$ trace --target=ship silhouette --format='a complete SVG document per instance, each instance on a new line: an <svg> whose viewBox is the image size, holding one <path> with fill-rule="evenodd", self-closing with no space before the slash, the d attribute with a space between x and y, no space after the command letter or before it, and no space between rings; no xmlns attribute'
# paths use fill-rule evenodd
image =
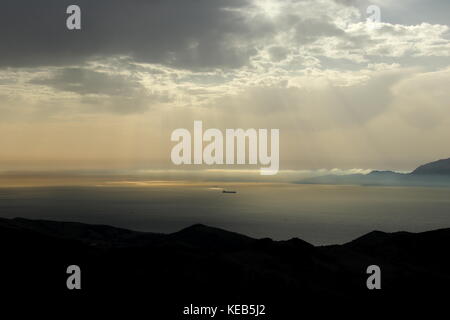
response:
<svg viewBox="0 0 450 320"><path fill-rule="evenodd" d="M224 190L226 189L222 190L222 193L228 193L233 194L237 193L237 191L231 190Z"/></svg>

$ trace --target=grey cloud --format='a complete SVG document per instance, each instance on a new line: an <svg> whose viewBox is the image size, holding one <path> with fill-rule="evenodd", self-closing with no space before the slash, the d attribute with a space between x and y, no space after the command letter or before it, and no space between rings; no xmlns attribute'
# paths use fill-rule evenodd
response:
<svg viewBox="0 0 450 320"><path fill-rule="evenodd" d="M80 103L73 112L78 113L99 113L106 112L124 114L146 112L150 106L156 103L165 103L171 100L167 92L162 92L150 91L142 85L137 77L118 74L111 74L78 67L60 68L45 78L34 78L29 83L36 85L46 86L58 91L70 92L79 95L74 98L67 98L66 102L60 99L58 104L63 104L75 99ZM50 115L63 109L63 105L57 108L47 108L46 113ZM66 114L71 111L65 109Z"/></svg>
<svg viewBox="0 0 450 320"><path fill-rule="evenodd" d="M80 0L76 2L82 9L82 31L67 31L65 24L66 15L65 10L74 1L64 0L45 0L41 1L21 0L3 0L0 12L0 37L2 44L0 52L0 67L15 67L53 65L77 65L91 58L105 57L117 55L130 56L136 61L162 64L189 69L214 68L234 68L248 64L250 58L257 53L258 40L270 40L284 24L297 29L297 39L305 43L323 35L334 35L339 31L326 21L318 22L321 18L303 20L284 12L281 19L274 21L258 15L250 17L241 13L251 6L250 0L155 0L151 1L137 0Z"/></svg>
<svg viewBox="0 0 450 320"><path fill-rule="evenodd" d="M65 68L59 70L48 78L37 78L30 81L32 84L45 85L58 90L72 92L84 95L87 94L94 94L116 96L130 95L144 89L137 79L120 75L114 75L81 68Z"/></svg>
<svg viewBox="0 0 450 320"><path fill-rule="evenodd" d="M421 0L395 1L393 0L387 6L380 5L382 21L395 24L414 25L423 23L440 24L449 24L448 13L450 9L450 2L447 0L429 0L425 1ZM360 0L359 5L366 7L374 2L371 0Z"/></svg>
<svg viewBox="0 0 450 320"><path fill-rule="evenodd" d="M345 36L345 33L332 24L326 21L322 21L327 17L318 17L318 20L304 20L297 22L295 26L296 32L296 40L301 44L309 43L312 42L318 38L324 36Z"/></svg>
<svg viewBox="0 0 450 320"><path fill-rule="evenodd" d="M289 52L289 51L287 48L279 46L272 46L274 47L270 47L268 50L270 56L273 61L280 61L286 58Z"/></svg>

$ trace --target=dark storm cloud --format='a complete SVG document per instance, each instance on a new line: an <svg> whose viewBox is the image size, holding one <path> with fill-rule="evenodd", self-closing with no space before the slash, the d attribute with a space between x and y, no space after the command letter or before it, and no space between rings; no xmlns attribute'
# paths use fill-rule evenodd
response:
<svg viewBox="0 0 450 320"><path fill-rule="evenodd" d="M0 67L30 67L50 65L78 65L88 59L115 55L130 56L136 61L163 64L186 69L217 68L236 68L247 64L252 56L256 54L260 39L269 44L281 27L292 27L297 30L297 41L310 42L320 36L340 34L336 28L321 18L302 20L298 15L284 12L281 20L274 21L260 14L248 15L242 13L253 6L249 0L130 0L126 1L118 0L45 0L41 1L21 0L2 0L0 14ZM66 8L72 4L80 5L82 13L82 30L69 31L66 27Z"/></svg>
<svg viewBox="0 0 450 320"><path fill-rule="evenodd" d="M250 31L246 25L243 17L235 11L226 9L237 9L247 5L246 0L156 0L152 1L134 0L123 1L119 0L82 0L76 1L54 0L37 1L13 0L5 0L1 2L0 19L0 37L1 41L0 60L0 67L11 66L66 65L79 63L90 57L117 55L130 55L139 61L162 63L185 67L206 67L215 66L236 67L244 64L252 53L253 49L245 44L231 44L230 37ZM82 30L70 31L66 29L66 7L72 4L80 5L82 12Z"/></svg>

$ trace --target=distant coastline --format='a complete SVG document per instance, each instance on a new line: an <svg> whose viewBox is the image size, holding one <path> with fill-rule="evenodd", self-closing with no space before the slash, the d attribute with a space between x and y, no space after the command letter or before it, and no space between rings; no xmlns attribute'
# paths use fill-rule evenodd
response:
<svg viewBox="0 0 450 320"><path fill-rule="evenodd" d="M435 187L450 187L450 158L428 163L420 166L411 172L409 173L401 173L390 171L380 171L374 170L367 174L335 175L327 175L300 180L295 182L301 184L333 184L342 185L346 184L353 185L395 186L412 186Z"/></svg>

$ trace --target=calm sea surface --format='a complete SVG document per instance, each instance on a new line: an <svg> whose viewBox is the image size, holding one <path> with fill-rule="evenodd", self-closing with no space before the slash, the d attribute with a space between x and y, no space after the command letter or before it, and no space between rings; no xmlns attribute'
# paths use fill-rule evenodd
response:
<svg viewBox="0 0 450 320"><path fill-rule="evenodd" d="M23 217L37 219L47 219L112 225L137 230L167 233L177 231L192 224L199 223L222 228L259 238L266 237L277 239L286 239L298 237L314 244L344 243L373 230L390 231L422 231L450 227L450 189L439 188L333 186L278 184L238 184L225 187L236 190L238 194L224 194L212 184L165 185L146 186L8 188L0 188L0 217Z"/></svg>

